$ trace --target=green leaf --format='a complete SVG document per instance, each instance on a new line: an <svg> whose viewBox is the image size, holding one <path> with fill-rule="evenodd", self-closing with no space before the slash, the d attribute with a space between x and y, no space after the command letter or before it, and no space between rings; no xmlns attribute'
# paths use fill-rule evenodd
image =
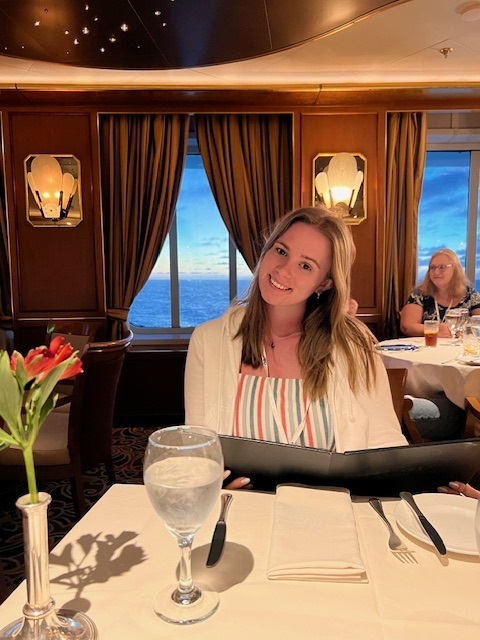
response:
<svg viewBox="0 0 480 640"><path fill-rule="evenodd" d="M15 375L17 380L17 384L23 393L24 388L28 381L28 378L24 367L23 360L23 356L19 358L17 356L17 361ZM16 353L21 356L18 352L14 352Z"/></svg>
<svg viewBox="0 0 480 640"><path fill-rule="evenodd" d="M39 415L39 419L38 422L41 427L46 418L49 414L54 408L56 404L58 398L58 394L56 394L48 398L41 408Z"/></svg>
<svg viewBox="0 0 480 640"><path fill-rule="evenodd" d="M7 351L0 352L0 417L9 425L16 424L21 411L22 405L23 395L10 368L10 361Z"/></svg>
<svg viewBox="0 0 480 640"><path fill-rule="evenodd" d="M0 450L7 448L12 445L17 445L19 444L15 438L11 435L6 432L5 430L0 428Z"/></svg>

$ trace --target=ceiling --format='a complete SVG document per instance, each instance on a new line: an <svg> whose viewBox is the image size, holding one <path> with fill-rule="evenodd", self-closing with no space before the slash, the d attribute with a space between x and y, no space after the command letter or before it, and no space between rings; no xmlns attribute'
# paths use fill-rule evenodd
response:
<svg viewBox="0 0 480 640"><path fill-rule="evenodd" d="M205 88L365 85L409 86L431 84L441 86L470 86L480 83L480 2L448 0L399 0L395 1L351 0L133 0L0 0L0 53L0 88L52 87ZM468 15L479 19L466 21L461 12L472 7L478 9Z"/></svg>

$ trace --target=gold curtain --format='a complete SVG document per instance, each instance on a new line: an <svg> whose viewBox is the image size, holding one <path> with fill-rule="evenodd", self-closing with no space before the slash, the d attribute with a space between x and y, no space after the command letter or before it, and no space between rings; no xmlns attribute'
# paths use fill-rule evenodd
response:
<svg viewBox="0 0 480 640"><path fill-rule="evenodd" d="M11 297L10 282L10 274L8 252L8 231L6 215L5 196L5 187L2 161L0 157L0 327L3 329L11 329L12 325Z"/></svg>
<svg viewBox="0 0 480 640"><path fill-rule="evenodd" d="M261 234L292 208L293 162L292 139L292 115L248 114L225 114L221 115L196 115L197 140L211 188L222 217L230 234L249 267L253 270L258 260L263 242Z"/></svg>
<svg viewBox="0 0 480 640"><path fill-rule="evenodd" d="M147 281L169 230L176 206L186 156L189 126L189 114L122 114L100 116L100 146L106 275L107 316L113 325L119 325L123 329L127 323L129 309L135 297ZM118 327L112 326L112 337L116 337Z"/></svg>
<svg viewBox="0 0 480 640"><path fill-rule="evenodd" d="M399 330L399 313L415 283L416 276L418 215L426 156L427 115L424 111L416 113L389 113L387 121L386 195L385 260L384 301L384 338L397 337Z"/></svg>

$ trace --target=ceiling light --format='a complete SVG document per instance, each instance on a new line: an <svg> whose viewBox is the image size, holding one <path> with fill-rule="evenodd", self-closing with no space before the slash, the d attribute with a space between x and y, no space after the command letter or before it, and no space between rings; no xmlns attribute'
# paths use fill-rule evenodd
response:
<svg viewBox="0 0 480 640"><path fill-rule="evenodd" d="M460 12L461 16L464 21L474 21L480 19L480 3L476 3L463 8Z"/></svg>
<svg viewBox="0 0 480 640"><path fill-rule="evenodd" d="M446 59L450 53L453 52L453 48L449 47L445 47L441 49L439 49L440 54L441 53Z"/></svg>

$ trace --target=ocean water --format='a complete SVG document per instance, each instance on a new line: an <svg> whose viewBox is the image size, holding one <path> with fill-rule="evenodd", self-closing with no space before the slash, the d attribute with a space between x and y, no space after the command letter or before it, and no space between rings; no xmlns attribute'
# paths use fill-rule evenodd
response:
<svg viewBox="0 0 480 640"><path fill-rule="evenodd" d="M180 326L185 328L193 327L223 314L229 306L229 281L225 279L180 279L179 283L180 305ZM166 328L171 327L170 280L151 277L135 300L131 308L129 316L130 323L134 326L149 328L159 327ZM245 293L250 279L239 278L238 283L239 296Z"/></svg>

